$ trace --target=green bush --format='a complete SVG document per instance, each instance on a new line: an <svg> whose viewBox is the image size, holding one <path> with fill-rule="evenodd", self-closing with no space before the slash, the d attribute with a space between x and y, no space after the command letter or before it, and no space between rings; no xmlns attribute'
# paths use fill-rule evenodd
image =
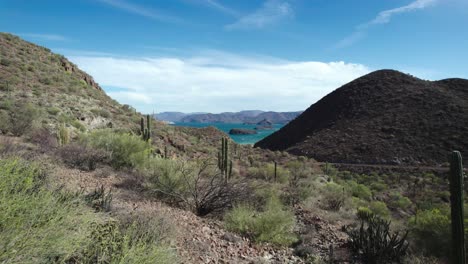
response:
<svg viewBox="0 0 468 264"><path fill-rule="evenodd" d="M53 191L46 188L46 174L39 166L19 159L0 160L0 168L2 179L0 183L0 250L0 263L7 263L172 263L176 262L174 251L161 241L153 229L143 233L136 221L123 225L102 215L94 213L92 209L86 206L80 194L67 193L57 190Z"/></svg>
<svg viewBox="0 0 468 264"><path fill-rule="evenodd" d="M272 197L267 203L263 211L259 212L247 206L243 205L238 206L226 214L224 219L226 228L232 231L240 233L244 235L252 237L255 242L266 242L279 245L289 245L297 241L297 236L292 232L295 225L295 218L293 213L284 209L278 197Z"/></svg>
<svg viewBox="0 0 468 264"><path fill-rule="evenodd" d="M2 101L0 103L0 109L7 110L11 110L13 108L14 104L12 100L10 99L8 99L2 98Z"/></svg>
<svg viewBox="0 0 468 264"><path fill-rule="evenodd" d="M60 199L58 195L44 189L44 172L37 166L18 159L0 160L0 169L2 176L0 183L0 235L0 262L19 263L49 263L53 261L63 261L76 253L82 244L86 242L87 230L85 223L96 220L90 210L75 200L69 199Z"/></svg>
<svg viewBox="0 0 468 264"><path fill-rule="evenodd" d="M105 118L109 118L111 116L110 112L104 109L100 108L99 109L97 108L93 108L95 109L91 109L91 111L93 114L101 116Z"/></svg>
<svg viewBox="0 0 468 264"><path fill-rule="evenodd" d="M262 167L249 167L248 172L249 176L267 181L273 181L274 179L274 164L272 163L267 163L269 164L265 164L259 165ZM289 171L285 169L280 166L277 166L277 182L282 183L283 183L287 182L289 175Z"/></svg>
<svg viewBox="0 0 468 264"><path fill-rule="evenodd" d="M323 198L322 201L322 205L325 209L335 211L339 211L342 206L344 205L345 201L345 200L349 198L349 195L345 188L345 187L333 182L328 182L322 189L322 194Z"/></svg>
<svg viewBox="0 0 468 264"><path fill-rule="evenodd" d="M91 146L105 151L110 153L111 165L116 168L129 167L138 167L143 165L151 153L151 146L146 142L141 140L141 138L135 135L130 134L118 133L106 129L104 130L96 131L84 137L84 140Z"/></svg>
<svg viewBox="0 0 468 264"><path fill-rule="evenodd" d="M351 192L351 195L358 198L365 200L370 201L372 197L372 191L366 186L362 184L357 183L354 181L347 181L346 183Z"/></svg>
<svg viewBox="0 0 468 264"><path fill-rule="evenodd" d="M369 205L369 209L375 214L383 218L389 218L390 216L390 212L385 203L380 201L372 201Z"/></svg>
<svg viewBox="0 0 468 264"><path fill-rule="evenodd" d="M23 104L18 106L10 113L11 123L10 130L14 135L19 136L29 132L32 127L33 127L35 122L38 122L42 114L42 110L36 107L31 104Z"/></svg>
<svg viewBox="0 0 468 264"><path fill-rule="evenodd" d="M385 183L381 182L373 182L372 184L371 182L370 188L375 191L377 192L381 192L388 189L388 187Z"/></svg>
<svg viewBox="0 0 468 264"><path fill-rule="evenodd" d="M450 252L451 237L450 226L451 220L448 212L444 212L438 209L434 209L430 210L425 210L417 213L417 215L409 219L410 234L415 243L415 245L418 249L422 249L427 255L444 256L448 256Z"/></svg>
<svg viewBox="0 0 468 264"><path fill-rule="evenodd" d="M79 121L75 119L75 121L74 119L71 123L71 125L82 132L85 132L86 131L86 127Z"/></svg>
<svg viewBox="0 0 468 264"><path fill-rule="evenodd" d="M55 115L53 116L57 115L60 111L60 109L56 107L49 107L48 109L47 107L47 112L51 115Z"/></svg>
<svg viewBox="0 0 468 264"><path fill-rule="evenodd" d="M389 204L390 206L394 208L407 209L412 203L410 199L404 196L403 196L399 193L392 193L390 197Z"/></svg>

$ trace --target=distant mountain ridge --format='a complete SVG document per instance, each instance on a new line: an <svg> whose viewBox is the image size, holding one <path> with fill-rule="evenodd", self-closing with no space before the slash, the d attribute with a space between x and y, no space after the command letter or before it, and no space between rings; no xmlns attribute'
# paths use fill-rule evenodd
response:
<svg viewBox="0 0 468 264"><path fill-rule="evenodd" d="M254 146L274 150L284 150L293 154L311 157L319 161L346 163L381 164L425 164L432 165L446 163L448 154L453 150L461 150L465 160L468 156L468 80L460 79L447 79L439 81L427 81L393 70L380 70L361 77L332 92L311 106L298 117L278 131L258 142Z"/></svg>
<svg viewBox="0 0 468 264"><path fill-rule="evenodd" d="M226 112L217 114L207 113L192 113L188 114L179 112L165 112L156 114L156 118L160 120L173 122L194 123L251 123L255 124L263 120L267 120L276 124L284 124L293 120L302 113L302 111L292 112L279 112L255 110L245 110L238 112Z"/></svg>

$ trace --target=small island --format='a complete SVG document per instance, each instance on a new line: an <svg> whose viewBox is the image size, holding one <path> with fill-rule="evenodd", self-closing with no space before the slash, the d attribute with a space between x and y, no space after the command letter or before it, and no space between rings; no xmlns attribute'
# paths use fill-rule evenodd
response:
<svg viewBox="0 0 468 264"><path fill-rule="evenodd" d="M249 129L234 128L229 131L229 134L234 135L250 135L257 134L257 131L250 129Z"/></svg>

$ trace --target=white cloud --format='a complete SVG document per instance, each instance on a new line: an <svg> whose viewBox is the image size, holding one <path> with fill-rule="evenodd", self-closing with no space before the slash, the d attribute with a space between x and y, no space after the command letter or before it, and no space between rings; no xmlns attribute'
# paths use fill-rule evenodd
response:
<svg viewBox="0 0 468 264"><path fill-rule="evenodd" d="M259 29L275 24L284 19L294 17L294 12L291 6L288 2L277 0L269 0L264 3L262 7L253 13L247 15L240 18L239 20L232 24L225 26L225 29L229 30L244 29L250 30L251 29Z"/></svg>
<svg viewBox="0 0 468 264"><path fill-rule="evenodd" d="M353 44L365 36L369 28L376 25L389 23L394 15L424 9L431 6L435 5L439 0L417 0L407 5L400 7L379 12L377 16L373 19L356 27L356 30L349 36L339 41L333 48L342 48Z"/></svg>
<svg viewBox="0 0 468 264"><path fill-rule="evenodd" d="M178 23L182 22L182 19L151 8L134 4L123 0L99 0L99 1L111 6L125 11L131 13L141 16L169 23Z"/></svg>
<svg viewBox="0 0 468 264"><path fill-rule="evenodd" d="M69 40L69 39L61 35L55 34L46 34L28 33L20 33L18 35L23 36L21 37L29 38L37 40L56 41L65 41Z"/></svg>
<svg viewBox="0 0 468 264"><path fill-rule="evenodd" d="M81 56L70 58L81 68L94 76L95 80L103 86L118 88L119 92L110 92L111 96L123 103L127 103L144 112L159 111L211 112L234 111L246 109L257 109L283 111L303 110L330 92L347 82L369 72L368 68L364 65L341 62L319 62L311 61L297 62L278 59L252 56L241 56L220 52L207 51L197 56L184 58L178 57L134 58L97 57Z"/></svg>

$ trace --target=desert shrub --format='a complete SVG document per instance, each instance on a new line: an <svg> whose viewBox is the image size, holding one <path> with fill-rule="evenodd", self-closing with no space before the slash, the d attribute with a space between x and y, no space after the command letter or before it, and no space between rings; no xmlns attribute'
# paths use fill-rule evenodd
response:
<svg viewBox="0 0 468 264"><path fill-rule="evenodd" d="M448 256L450 252L451 237L450 226L451 221L448 212L444 212L438 209L434 209L430 210L425 210L417 213L417 215L409 219L410 235L416 247L423 250L427 255L444 256Z"/></svg>
<svg viewBox="0 0 468 264"><path fill-rule="evenodd" d="M409 245L410 244L406 241L407 233L401 236L398 232L391 232L390 227L391 222L382 219L375 215L371 215L362 220L359 227L347 230L352 252L365 263L373 264L388 263L400 263L401 258L405 256Z"/></svg>
<svg viewBox="0 0 468 264"><path fill-rule="evenodd" d="M322 201L322 205L326 210L339 211L342 206L344 205L345 201L348 197L348 194L343 186L333 182L328 182L322 189L322 194L323 198Z"/></svg>
<svg viewBox="0 0 468 264"><path fill-rule="evenodd" d="M179 205L188 208L198 215L202 216L213 212L217 212L229 208L238 201L245 199L249 194L247 190L247 185L236 179L231 179L227 181L219 170L216 163L206 160L202 160L196 163L182 160L174 160L158 158L152 158L147 163L143 169L141 169L147 178L148 184L148 188L156 194L170 203Z"/></svg>
<svg viewBox="0 0 468 264"><path fill-rule="evenodd" d="M77 260L78 263L169 263L173 263L177 262L175 251L154 241L139 229L137 224L132 224L123 226L113 219L102 223L93 223L90 238L93 243L88 246Z"/></svg>
<svg viewBox="0 0 468 264"><path fill-rule="evenodd" d="M6 58L2 58L0 61L0 64L4 66L8 66L12 63L11 62L10 60Z"/></svg>
<svg viewBox="0 0 468 264"><path fill-rule="evenodd" d="M75 119L75 121L74 119L71 123L71 125L82 132L85 132L86 131L86 127L79 121Z"/></svg>
<svg viewBox="0 0 468 264"><path fill-rule="evenodd" d="M372 197L372 191L366 186L362 184L357 183L354 181L347 181L346 183L348 187L350 190L352 196L365 200L369 201Z"/></svg>
<svg viewBox="0 0 468 264"><path fill-rule="evenodd" d="M84 204L79 193L67 193L60 190L47 190L46 173L36 164L19 159L0 160L0 168L2 179L0 183L0 232L0 262L5 263L176 263L174 251L157 239L156 226L146 234L135 221L123 225L111 219L104 219L102 215L94 213L91 209Z"/></svg>
<svg viewBox="0 0 468 264"><path fill-rule="evenodd" d="M390 199L388 202L389 205L394 208L407 209L412 203L410 199L406 197L401 195L401 194L397 192L391 194Z"/></svg>
<svg viewBox="0 0 468 264"><path fill-rule="evenodd" d="M390 212L385 203L380 201L372 201L369 205L369 209L375 214L381 217L385 218L389 218L390 216Z"/></svg>
<svg viewBox="0 0 468 264"><path fill-rule="evenodd" d="M333 177L337 176L339 172L337 168L336 168L331 164L327 163L322 166L322 168L323 172L327 175Z"/></svg>
<svg viewBox="0 0 468 264"><path fill-rule="evenodd" d="M248 206L244 205L237 206L225 215L224 220L227 229L250 237L257 242L266 242L281 245L289 245L297 241L297 236L292 232L295 225L295 219L293 213L283 208L283 206L278 197L272 197L267 203L263 211L259 212Z"/></svg>
<svg viewBox="0 0 468 264"><path fill-rule="evenodd" d="M82 244L86 242L86 223L95 219L90 210L74 199L66 199L60 198L52 192L44 189L44 172L37 164L30 164L25 161L17 159L0 160L0 169L2 176L0 183L0 235L0 262L11 263L50 263L54 261L61 262L76 253Z"/></svg>
<svg viewBox="0 0 468 264"><path fill-rule="evenodd" d="M33 126L35 121L38 121L41 115L41 110L37 108L30 104L22 104L15 108L10 114L11 121L10 132L17 136L20 136L30 131Z"/></svg>
<svg viewBox="0 0 468 264"><path fill-rule="evenodd" d="M100 108L99 109L97 108L93 108L95 109L91 109L91 111L93 114L101 116L105 118L109 118L111 114L110 113L110 112L104 109Z"/></svg>
<svg viewBox="0 0 468 264"><path fill-rule="evenodd" d="M10 122L11 122L10 118L7 112L2 110L0 110L0 133L4 133L10 130L10 126L11 126Z"/></svg>
<svg viewBox="0 0 468 264"><path fill-rule="evenodd" d="M114 132L111 130L102 130L100 131L96 131L88 135L84 136L83 140L89 144L89 146L106 151L106 152L110 153L110 161L112 166L116 168L129 167L137 167L143 165L146 161L151 152L151 146L139 137L135 135Z"/></svg>
<svg viewBox="0 0 468 264"><path fill-rule="evenodd" d="M53 116L57 115L60 111L60 109L56 107L49 107L48 109L47 107L47 112L51 115L55 115Z"/></svg>
<svg viewBox="0 0 468 264"><path fill-rule="evenodd" d="M380 192L388 189L388 187L385 183L381 182L373 182L370 184L370 188L375 191L378 192Z"/></svg>
<svg viewBox="0 0 468 264"><path fill-rule="evenodd" d="M3 98L1 102L0 103L0 109L7 110L7 111L11 110L14 106L14 104L12 100L10 99Z"/></svg>
<svg viewBox="0 0 468 264"><path fill-rule="evenodd" d="M56 136L50 132L47 128L42 127L42 128L35 129L28 135L29 141L36 144L40 149L40 151L45 152L49 151L57 147L58 144Z"/></svg>
<svg viewBox="0 0 468 264"><path fill-rule="evenodd" d="M98 163L108 163L110 158L110 153L107 152L101 149L96 149L86 145L87 144L70 143L72 144L64 145L57 149L57 156L61 158L64 163L71 167L81 169L79 170L91 171L95 170Z"/></svg>
<svg viewBox="0 0 468 264"><path fill-rule="evenodd" d="M264 181L273 181L274 179L274 165L273 163L269 163L267 164L261 164L260 167L249 167L248 171L248 175L254 178L266 180ZM277 166L277 179L276 177L277 182L282 183L283 183L287 182L289 174L289 171L285 169L280 166Z"/></svg>
<svg viewBox="0 0 468 264"><path fill-rule="evenodd" d="M112 196L112 190L106 191L103 185L100 185L102 186L96 188L90 193L85 196L85 200L91 207L97 211L102 211L107 212L111 210Z"/></svg>
<svg viewBox="0 0 468 264"><path fill-rule="evenodd" d="M365 220L370 218L370 217L375 214L367 207L364 207L362 206L357 208L357 217L361 220Z"/></svg>

